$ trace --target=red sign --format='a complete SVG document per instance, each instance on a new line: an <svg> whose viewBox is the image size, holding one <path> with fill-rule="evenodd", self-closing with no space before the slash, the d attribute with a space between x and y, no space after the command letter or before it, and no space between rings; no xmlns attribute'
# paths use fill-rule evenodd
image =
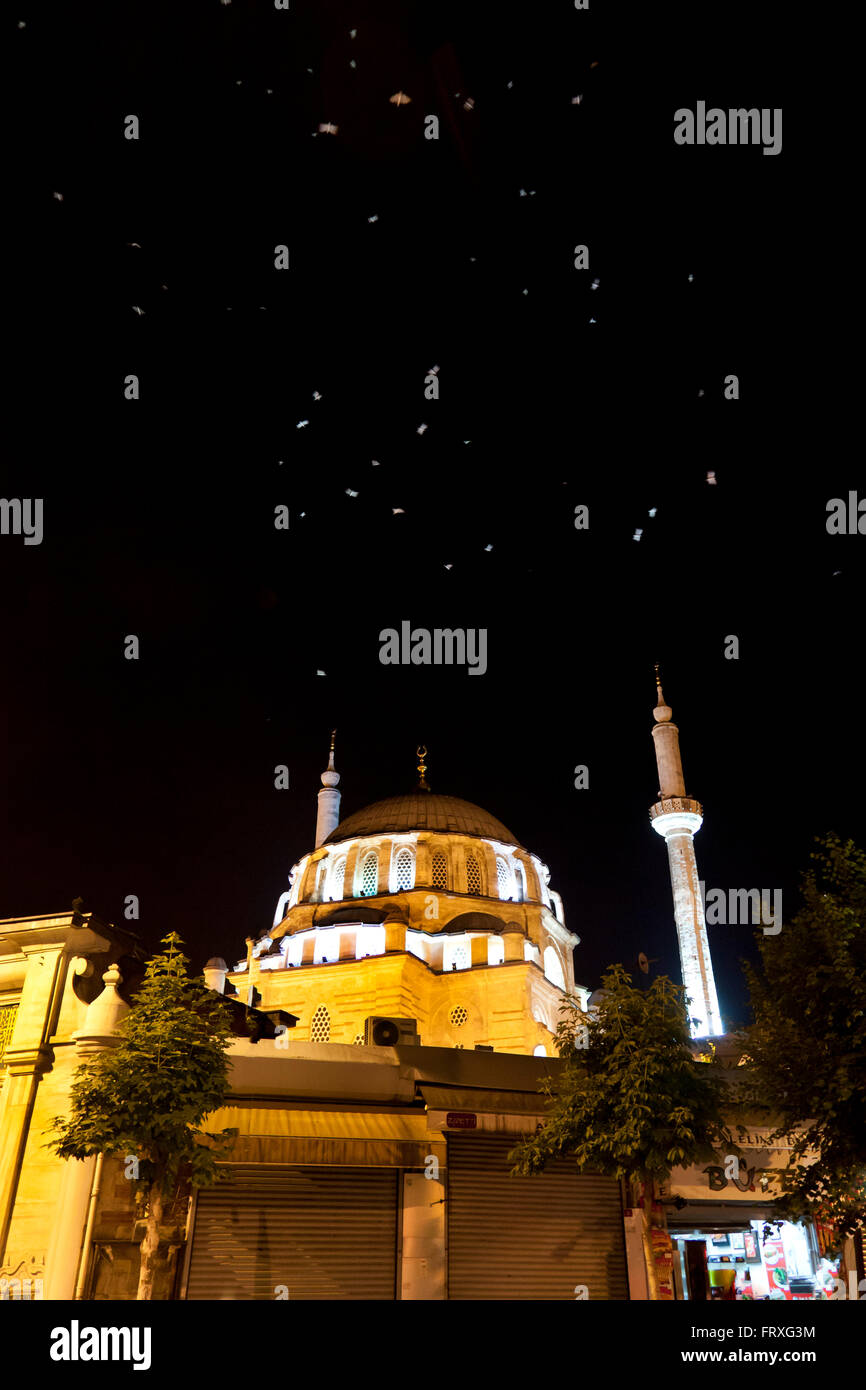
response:
<svg viewBox="0 0 866 1390"><path fill-rule="evenodd" d="M477 1126L477 1116L474 1114L459 1112L449 1112L446 1116L446 1127L458 1129L475 1129Z"/></svg>

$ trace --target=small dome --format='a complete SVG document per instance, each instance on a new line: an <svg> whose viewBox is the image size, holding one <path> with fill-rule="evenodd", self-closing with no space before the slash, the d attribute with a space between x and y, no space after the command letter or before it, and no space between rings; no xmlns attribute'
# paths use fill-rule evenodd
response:
<svg viewBox="0 0 866 1390"><path fill-rule="evenodd" d="M343 820L323 843L329 844L370 834L424 830L498 840L509 845L518 845L516 838L500 821L478 806L458 798L421 791L390 798L369 805Z"/></svg>

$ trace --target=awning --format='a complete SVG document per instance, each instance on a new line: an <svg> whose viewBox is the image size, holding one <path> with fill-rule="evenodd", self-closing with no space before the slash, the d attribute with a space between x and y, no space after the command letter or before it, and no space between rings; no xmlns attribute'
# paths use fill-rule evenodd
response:
<svg viewBox="0 0 866 1390"><path fill-rule="evenodd" d="M523 1114L543 1117L547 1112L548 1097L537 1093L449 1088L421 1083L419 1090L430 1110L437 1110L488 1113Z"/></svg>
<svg viewBox="0 0 866 1390"><path fill-rule="evenodd" d="M710 1234L748 1229L751 1221L768 1221L774 1219L773 1203L726 1202L690 1202L680 1210L668 1206L667 1226L671 1233L680 1232L704 1231Z"/></svg>
<svg viewBox="0 0 866 1390"><path fill-rule="evenodd" d="M241 1136L267 1136L352 1139L424 1141L427 1135L427 1119L421 1112L392 1112L305 1110L279 1107L227 1106L209 1116L203 1128L209 1133L228 1128L237 1128Z"/></svg>

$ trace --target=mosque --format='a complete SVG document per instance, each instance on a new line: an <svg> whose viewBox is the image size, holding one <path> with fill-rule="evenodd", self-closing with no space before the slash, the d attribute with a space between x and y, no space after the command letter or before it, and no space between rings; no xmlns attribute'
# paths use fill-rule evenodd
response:
<svg viewBox="0 0 866 1390"><path fill-rule="evenodd" d="M263 1009L286 1008L299 1015L296 1036L308 1041L355 1044L394 1042L550 1056L563 993L576 993L585 1006L590 991L575 984L572 954L580 939L566 927L561 896L550 887L550 869L491 814L471 803L431 791L426 779L425 749L421 749L416 790L375 803L339 821L340 790L332 737L329 764L321 779L314 849L292 867L288 889L278 900L272 929L257 942L247 941L247 955L229 973L221 960L209 961L206 976L215 988L254 989Z"/></svg>
<svg viewBox="0 0 866 1390"><path fill-rule="evenodd" d="M589 987L575 979L573 957L580 938L569 929L546 863L489 811L431 789L422 747L414 789L341 817L334 736L318 796L314 847L294 863L271 924L232 967L213 957L204 968L205 983L228 998L236 1023L228 1103L206 1121L206 1129L238 1131L227 1167L232 1181L192 1193L166 1220L155 1297L184 1300L562 1300L647 1298L640 1216L619 1180L581 1172L561 1158L532 1178L511 1178L508 1152L545 1120L542 1080L560 1073L553 1037L566 993L591 1008ZM127 1299L136 1296L140 1227L120 1160L101 1156L66 1164L44 1149L51 1118L64 1111L75 1070L88 1055L110 1046L143 974L145 954L136 936L75 906L71 912L0 921L0 1281L29 1281L50 1299ZM703 810L685 791L677 731L657 678L654 739L660 786L649 820L667 844L683 975L693 999L695 1037L721 1033L693 845ZM706 1243L704 1228L747 1227L771 1211L752 1182L728 1187L707 1168L676 1175L682 1270L689 1240ZM752 1173L775 1161L758 1133Z"/></svg>

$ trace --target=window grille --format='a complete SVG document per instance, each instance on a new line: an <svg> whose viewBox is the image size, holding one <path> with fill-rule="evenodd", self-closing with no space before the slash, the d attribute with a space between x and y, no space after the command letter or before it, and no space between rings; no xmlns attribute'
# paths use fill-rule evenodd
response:
<svg viewBox="0 0 866 1390"><path fill-rule="evenodd" d="M0 1006L0 1061L11 1040L12 1035L18 1010L18 1003Z"/></svg>
<svg viewBox="0 0 866 1390"><path fill-rule="evenodd" d="M342 900L344 895L344 880L346 865L346 856L342 856L334 864L331 881L331 896L333 900L338 901Z"/></svg>
<svg viewBox="0 0 866 1390"><path fill-rule="evenodd" d="M447 861L446 856L442 851L438 851L433 855L432 862L432 871L431 876L432 886L436 888L447 889Z"/></svg>
<svg viewBox="0 0 866 1390"><path fill-rule="evenodd" d="M362 873L361 896L373 896L377 894L378 888L378 858L376 852L370 851L363 861Z"/></svg>
<svg viewBox="0 0 866 1390"><path fill-rule="evenodd" d="M324 1005L320 1005L314 1012L311 1025L310 1042L330 1042L330 1018L329 1011Z"/></svg>
<svg viewBox="0 0 866 1390"><path fill-rule="evenodd" d="M466 859L467 892L471 894L481 894L481 880L478 862L474 854L468 853Z"/></svg>
<svg viewBox="0 0 866 1390"><path fill-rule="evenodd" d="M412 889L414 881L414 856L410 850L403 848L398 853L396 859L396 883L397 889Z"/></svg>
<svg viewBox="0 0 866 1390"><path fill-rule="evenodd" d="M451 1024L455 1027L460 1027L464 1025L468 1018L468 1012L464 1006L457 1006L451 1010L450 1017Z"/></svg>
<svg viewBox="0 0 866 1390"><path fill-rule="evenodd" d="M500 899L505 900L512 898L514 894L513 878L510 870L504 858L498 855L496 859L497 873L497 880Z"/></svg>

